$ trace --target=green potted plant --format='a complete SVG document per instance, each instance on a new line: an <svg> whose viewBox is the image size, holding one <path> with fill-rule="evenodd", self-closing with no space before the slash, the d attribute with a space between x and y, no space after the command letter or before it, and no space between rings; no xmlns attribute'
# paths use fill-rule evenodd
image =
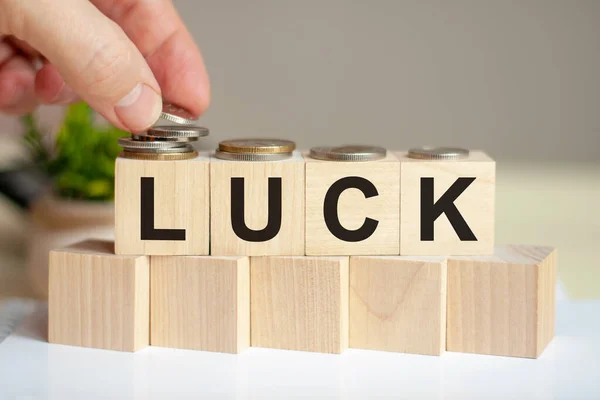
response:
<svg viewBox="0 0 600 400"><path fill-rule="evenodd" d="M32 285L35 291L41 296L47 296L48 274L48 252L53 248L60 247L90 237L110 239L114 237L114 173L115 159L121 150L118 144L118 138L129 134L112 126L95 123L95 113L85 102L70 106L56 135L40 131L34 117L30 115L22 118L26 129L24 139L30 153L32 166L49 178L48 189L30 205L31 213L32 231L28 255L28 267Z"/></svg>

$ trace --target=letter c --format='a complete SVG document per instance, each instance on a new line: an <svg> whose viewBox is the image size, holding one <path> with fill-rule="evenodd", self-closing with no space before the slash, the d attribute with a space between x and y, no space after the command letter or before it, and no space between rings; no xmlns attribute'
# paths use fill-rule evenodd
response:
<svg viewBox="0 0 600 400"><path fill-rule="evenodd" d="M323 212L325 223L331 233L339 239L348 242L357 242L362 241L370 237L375 231L378 225L379 221L370 218L366 218L362 226L355 230L349 230L343 227L339 221L338 208L338 203L341 193L347 189L351 188L355 188L359 190L364 194L365 198L370 198L378 195L378 191L372 182L364 178L355 176L351 176L342 178L335 182L327 191L324 201Z"/></svg>

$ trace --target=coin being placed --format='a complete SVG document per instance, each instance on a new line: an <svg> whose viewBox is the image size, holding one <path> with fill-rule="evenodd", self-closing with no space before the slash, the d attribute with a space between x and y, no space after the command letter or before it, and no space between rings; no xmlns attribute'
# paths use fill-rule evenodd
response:
<svg viewBox="0 0 600 400"><path fill-rule="evenodd" d="M317 159L331 161L373 161L385 158L387 154L387 150L381 147L357 145L346 145L348 146L328 147L313 147L310 151L310 157Z"/></svg>
<svg viewBox="0 0 600 400"><path fill-rule="evenodd" d="M296 149L296 144L292 141L278 139L258 138L253 138L249 139L235 139L223 141L219 143L219 150L223 152L234 153L268 154L289 153Z"/></svg>
<svg viewBox="0 0 600 400"><path fill-rule="evenodd" d="M293 152L281 153L268 153L264 154L252 153L240 153L226 152L218 150L215 153L215 157L220 159L232 161L279 161L288 159L292 157Z"/></svg>
<svg viewBox="0 0 600 400"><path fill-rule="evenodd" d="M182 126L153 126L147 130L146 135L150 136L159 137L164 137L195 138L208 136L209 132L207 128L202 127Z"/></svg>
<svg viewBox="0 0 600 400"><path fill-rule="evenodd" d="M131 137L123 137L118 139L118 144L125 148L146 149L162 149L180 146L182 145L181 143L165 141L145 141L135 140L133 136Z"/></svg>
<svg viewBox="0 0 600 400"><path fill-rule="evenodd" d="M163 108L159 118L161 118L180 125L193 125L198 121L198 116L192 114L188 111L174 104L170 103L163 103Z"/></svg>
<svg viewBox="0 0 600 400"><path fill-rule="evenodd" d="M198 137L177 137L157 136L153 136L145 134L132 134L131 137L134 141L155 142L183 143L187 142L196 141L198 140Z"/></svg>
<svg viewBox="0 0 600 400"><path fill-rule="evenodd" d="M461 148L443 147L431 147L425 146L418 148L413 148L409 149L408 156L410 158L418 159L439 160L449 160L460 159L465 158L469 156L469 150Z"/></svg>

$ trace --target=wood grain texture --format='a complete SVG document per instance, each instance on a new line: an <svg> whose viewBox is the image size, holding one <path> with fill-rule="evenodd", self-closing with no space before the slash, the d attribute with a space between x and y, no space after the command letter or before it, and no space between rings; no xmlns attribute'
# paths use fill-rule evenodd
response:
<svg viewBox="0 0 600 400"><path fill-rule="evenodd" d="M251 257L251 326L252 346L282 349L329 353L342 353L348 346L348 298L349 272L348 257L272 257Z"/></svg>
<svg viewBox="0 0 600 400"><path fill-rule="evenodd" d="M400 255L493 255L494 239L495 205L495 161L481 151L472 151L468 158L455 161L439 161L409 159L405 151L396 153L401 163L400 211ZM444 213L434 222L434 241L422 241L420 220L421 212L421 177L434 177L434 196L435 202L450 188L459 177L473 177L477 179L455 200L454 204L476 237L478 241L461 241Z"/></svg>
<svg viewBox="0 0 600 400"><path fill-rule="evenodd" d="M152 256L151 261L151 344L155 346L232 353L239 353L250 346L250 270L248 257Z"/></svg>
<svg viewBox="0 0 600 400"><path fill-rule="evenodd" d="M448 261L448 281L447 350L452 351L507 356L537 358L554 336L555 316L556 250L550 247L530 246L499 246L493 256L450 257Z"/></svg>
<svg viewBox="0 0 600 400"><path fill-rule="evenodd" d="M49 273L49 297L48 301L49 313L48 342L67 345L134 352L149 345L149 305L150 295L149 290L150 280L149 261L147 256L114 256L114 242L90 240L63 249L55 250L50 253Z"/></svg>
<svg viewBox="0 0 600 400"><path fill-rule="evenodd" d="M326 161L311 158L308 154L304 154L306 165L306 255L399 255L400 219L399 197L400 193L400 164L395 156L389 153L385 159L369 162L348 162ZM376 187L378 195L367 199L359 189L349 189L341 193L338 204L338 214L341 225L348 230L355 230L361 227L367 217L378 221L378 226L374 233L366 239L358 242L349 242L341 240L332 234L325 223L323 206L326 193L337 180L351 176L366 178Z"/></svg>
<svg viewBox="0 0 600 400"><path fill-rule="evenodd" d="M116 254L167 255L209 255L209 158L207 154L201 154L195 159L176 161L151 161L117 158L115 174L115 224ZM155 201L154 207L155 229L186 229L186 241L141 240L141 214L140 203L141 177L153 177Z"/></svg>
<svg viewBox="0 0 600 400"><path fill-rule="evenodd" d="M211 156L211 255L247 255L251 256L268 255L304 255L304 218L305 214L304 205L304 160L298 152L294 152L293 158L284 161L264 162L225 161ZM280 177L282 185L282 217L280 230L276 236L270 240L262 242L251 242L240 239L232 229L231 216L231 177L244 177L245 221L247 227L254 230L264 230L268 220L268 177Z"/></svg>
<svg viewBox="0 0 600 400"><path fill-rule="evenodd" d="M432 355L440 355L444 352L446 344L446 259L441 257L367 256L352 256L350 260L350 347L355 348Z"/></svg>

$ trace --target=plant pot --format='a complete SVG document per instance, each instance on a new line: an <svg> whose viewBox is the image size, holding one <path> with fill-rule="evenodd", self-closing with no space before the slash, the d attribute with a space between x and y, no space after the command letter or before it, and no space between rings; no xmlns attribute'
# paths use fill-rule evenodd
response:
<svg viewBox="0 0 600 400"><path fill-rule="evenodd" d="M53 249L63 247L90 238L114 240L114 202L97 202L61 199L53 195L45 195L31 207L31 226L28 250L28 275L34 292L41 298L47 298L48 292L48 268L49 252Z"/></svg>

